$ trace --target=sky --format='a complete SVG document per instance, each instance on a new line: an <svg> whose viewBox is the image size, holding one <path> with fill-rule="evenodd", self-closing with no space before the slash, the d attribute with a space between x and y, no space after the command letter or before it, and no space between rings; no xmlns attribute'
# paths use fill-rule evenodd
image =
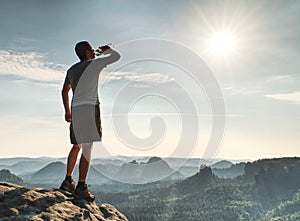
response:
<svg viewBox="0 0 300 221"><path fill-rule="evenodd" d="M182 1L147 1L123 0L109 1L91 0L87 1L71 0L58 1L36 0L9 0L0 2L0 26L1 30L0 47L0 129L2 140L0 157L15 157L19 156L36 157L44 156L53 157L66 157L71 147L69 139L69 124L64 121L64 112L61 96L61 88L68 68L79 61L74 52L74 45L81 40L88 40L94 48L111 42L121 55L121 60L103 70L100 76L99 91L103 129L103 142L94 144L93 157L102 157L120 155L137 156L188 157L205 157L235 159L255 159L290 156L300 156L300 60L300 2L296 0L279 1L275 0L253 1L194 1L190 0Z"/></svg>

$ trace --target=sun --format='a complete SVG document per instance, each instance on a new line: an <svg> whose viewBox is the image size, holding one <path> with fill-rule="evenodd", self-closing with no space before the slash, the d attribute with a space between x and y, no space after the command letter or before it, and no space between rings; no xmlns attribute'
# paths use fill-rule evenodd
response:
<svg viewBox="0 0 300 221"><path fill-rule="evenodd" d="M235 38L233 34L229 32L216 32L210 37L209 44L209 49L216 54L219 55L225 56L229 54L234 50L235 44Z"/></svg>

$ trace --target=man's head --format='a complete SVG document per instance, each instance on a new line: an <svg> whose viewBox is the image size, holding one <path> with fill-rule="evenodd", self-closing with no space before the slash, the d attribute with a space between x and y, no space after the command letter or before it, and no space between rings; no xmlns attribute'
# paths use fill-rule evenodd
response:
<svg viewBox="0 0 300 221"><path fill-rule="evenodd" d="M77 43L75 47L75 51L77 55L81 61L90 60L94 59L95 57L95 52L92 48L89 42L85 41L80 41L82 42Z"/></svg>

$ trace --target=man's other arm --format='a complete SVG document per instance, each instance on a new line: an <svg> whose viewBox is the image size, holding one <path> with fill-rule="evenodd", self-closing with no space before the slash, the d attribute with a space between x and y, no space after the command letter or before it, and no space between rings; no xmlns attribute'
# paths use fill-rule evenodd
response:
<svg viewBox="0 0 300 221"><path fill-rule="evenodd" d="M63 86L62 93L62 98L65 111L65 119L67 122L71 122L72 121L71 116L71 114L69 102L69 90L71 89L71 85L69 81L67 79L66 77L66 79Z"/></svg>

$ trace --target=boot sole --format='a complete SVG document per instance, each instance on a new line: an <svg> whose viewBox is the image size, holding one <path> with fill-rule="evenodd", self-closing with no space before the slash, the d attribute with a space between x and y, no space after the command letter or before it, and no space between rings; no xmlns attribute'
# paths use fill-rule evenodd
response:
<svg viewBox="0 0 300 221"><path fill-rule="evenodd" d="M62 187L62 186L58 189L72 193L76 190L75 189L73 190L66 187Z"/></svg>

